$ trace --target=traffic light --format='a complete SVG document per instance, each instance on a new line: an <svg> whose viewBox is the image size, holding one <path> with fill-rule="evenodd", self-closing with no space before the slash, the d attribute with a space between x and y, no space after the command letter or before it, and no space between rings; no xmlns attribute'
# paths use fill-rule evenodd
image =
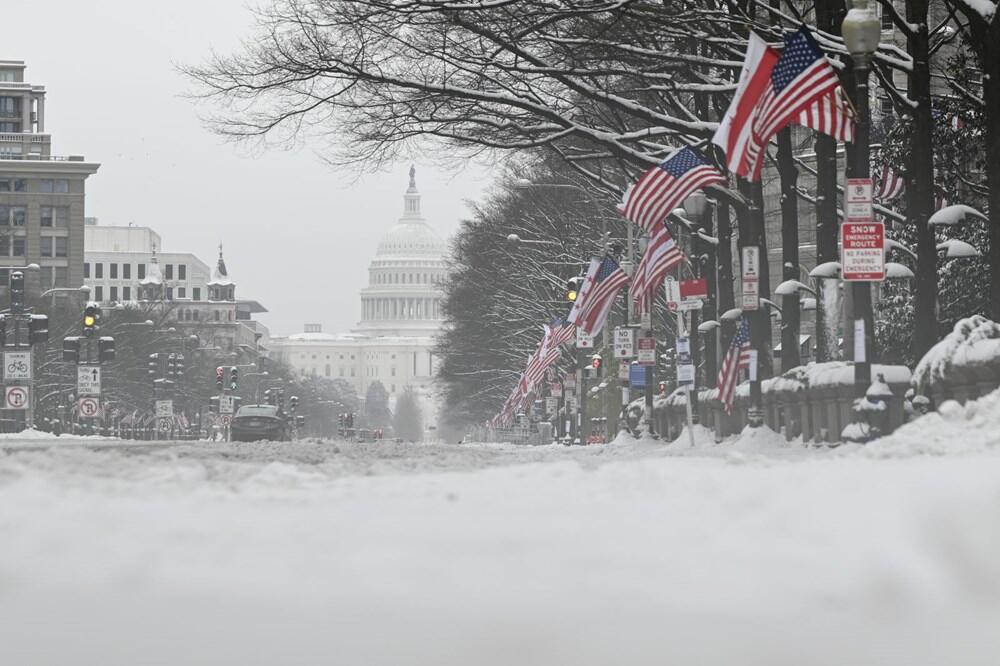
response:
<svg viewBox="0 0 1000 666"><path fill-rule="evenodd" d="M103 363L112 361L116 358L115 340L112 336L103 336L98 339L99 363Z"/></svg>
<svg viewBox="0 0 1000 666"><path fill-rule="evenodd" d="M346 414L340 413L338 416L338 431L342 432L346 426Z"/></svg>
<svg viewBox="0 0 1000 666"><path fill-rule="evenodd" d="M354 424L354 414L349 412L346 416L346 424L348 429L353 428Z"/></svg>
<svg viewBox="0 0 1000 666"><path fill-rule="evenodd" d="M579 290L583 279L579 277L569 278L567 282L565 294L565 300L570 303L575 303L576 300L579 294Z"/></svg>
<svg viewBox="0 0 1000 666"><path fill-rule="evenodd" d="M94 303L90 303L85 308L83 320L83 332L84 336L89 337L93 335L98 325L100 317L100 308Z"/></svg>
<svg viewBox="0 0 1000 666"><path fill-rule="evenodd" d="M224 369L221 365L216 368L216 386L220 391L224 389Z"/></svg>
<svg viewBox="0 0 1000 666"><path fill-rule="evenodd" d="M236 390L238 386L238 367L234 366L230 368L230 374L229 378L230 380L230 384L229 388L232 390Z"/></svg>
<svg viewBox="0 0 1000 666"><path fill-rule="evenodd" d="M24 284L24 273L21 271L12 271L9 278L10 300L10 309L15 312L23 310L25 301Z"/></svg>
<svg viewBox="0 0 1000 666"><path fill-rule="evenodd" d="M154 353L149 355L148 360L148 373L150 376L155 378L159 373L159 353Z"/></svg>
<svg viewBox="0 0 1000 666"><path fill-rule="evenodd" d="M290 411L294 412L297 408L299 400L298 396L291 396L289 403L289 407Z"/></svg>
<svg viewBox="0 0 1000 666"><path fill-rule="evenodd" d="M80 338L78 337L66 337L63 341L63 360L69 362L79 364Z"/></svg>
<svg viewBox="0 0 1000 666"><path fill-rule="evenodd" d="M264 393L265 404L271 405L273 397L272 396L272 390L270 389L266 389Z"/></svg>
<svg viewBox="0 0 1000 666"><path fill-rule="evenodd" d="M185 356L179 353L175 355L174 364L175 373L177 377L182 377L186 369L185 364Z"/></svg>
<svg viewBox="0 0 1000 666"><path fill-rule="evenodd" d="M48 316L41 314L31 314L29 322L29 342L32 346L37 343L43 343L48 341L49 335L48 325L49 321Z"/></svg>
<svg viewBox="0 0 1000 666"><path fill-rule="evenodd" d="M175 373L175 360L176 356L173 352L167 355L165 375L169 378L174 377Z"/></svg>

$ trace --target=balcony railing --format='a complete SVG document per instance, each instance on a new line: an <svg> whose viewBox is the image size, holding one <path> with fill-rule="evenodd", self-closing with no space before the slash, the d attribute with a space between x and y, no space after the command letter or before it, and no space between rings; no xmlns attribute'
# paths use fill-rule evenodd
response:
<svg viewBox="0 0 1000 666"><path fill-rule="evenodd" d="M51 135L46 133L39 134L33 133L0 133L0 143L22 143L26 140L30 143L44 143L50 141Z"/></svg>
<svg viewBox="0 0 1000 666"><path fill-rule="evenodd" d="M84 156L73 155L67 156L28 154L5 153L0 150L0 160L37 161L68 162L85 162Z"/></svg>

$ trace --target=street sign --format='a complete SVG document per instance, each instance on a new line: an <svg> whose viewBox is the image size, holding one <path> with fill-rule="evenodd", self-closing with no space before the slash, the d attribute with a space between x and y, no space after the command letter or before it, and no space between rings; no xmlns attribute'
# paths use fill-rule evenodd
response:
<svg viewBox="0 0 1000 666"><path fill-rule="evenodd" d="M760 273L759 258L760 250L758 246L747 246L742 248L741 255L741 271L742 293L741 306L743 310L755 310L759 308L759 277Z"/></svg>
<svg viewBox="0 0 1000 666"><path fill-rule="evenodd" d="M550 396L557 398L562 398L563 389L562 384L558 382L550 383Z"/></svg>
<svg viewBox="0 0 1000 666"><path fill-rule="evenodd" d="M227 414L219 415L217 420L217 424L222 427L227 427L231 425L232 419L232 415Z"/></svg>
<svg viewBox="0 0 1000 666"><path fill-rule="evenodd" d="M842 276L845 281L883 281L885 277L885 230L883 222L873 222L859 223L845 222L841 225L842 263Z"/></svg>
<svg viewBox="0 0 1000 666"><path fill-rule="evenodd" d="M679 305L678 309L681 311L699 310L703 308L704 304L703 300L697 299L682 301Z"/></svg>
<svg viewBox="0 0 1000 666"><path fill-rule="evenodd" d="M569 374L563 379L564 389L568 392L572 392L576 387L576 376L573 374Z"/></svg>
<svg viewBox="0 0 1000 666"><path fill-rule="evenodd" d="M680 282L680 294L682 302L695 299L703 300L708 298L708 293L707 280L704 278L697 278L695 279L685 280Z"/></svg>
<svg viewBox="0 0 1000 666"><path fill-rule="evenodd" d="M656 340L652 337L644 337L638 339L638 350L637 361L640 366L651 366L656 364Z"/></svg>
<svg viewBox="0 0 1000 666"><path fill-rule="evenodd" d="M644 330L650 330L652 327L652 316L651 312L643 312L640 316L640 327Z"/></svg>
<svg viewBox="0 0 1000 666"><path fill-rule="evenodd" d="M32 375L31 370L31 351L4 352L4 378L10 380L30 380Z"/></svg>
<svg viewBox="0 0 1000 666"><path fill-rule="evenodd" d="M85 365L78 366L77 387L78 396L100 396L101 392L101 369L99 366Z"/></svg>
<svg viewBox="0 0 1000 666"><path fill-rule="evenodd" d="M566 396L565 402L566 410L571 413L575 414L577 410L577 401L576 396L572 395Z"/></svg>
<svg viewBox="0 0 1000 666"><path fill-rule="evenodd" d="M576 331L576 348L589 349L594 347L594 337L586 333L578 327Z"/></svg>
<svg viewBox="0 0 1000 666"><path fill-rule="evenodd" d="M867 223L873 221L873 182L871 178L852 178L847 180L847 186L845 190L845 223Z"/></svg>
<svg viewBox="0 0 1000 666"><path fill-rule="evenodd" d="M84 418L99 418L101 413L100 402L98 398L92 397L81 397L78 402L78 415Z"/></svg>
<svg viewBox="0 0 1000 666"><path fill-rule="evenodd" d="M620 363L618 370L618 378L619 380L627 382L629 378L630 368L631 364L627 363Z"/></svg>
<svg viewBox="0 0 1000 666"><path fill-rule="evenodd" d="M221 395L219 398L219 414L233 414L234 412L235 400L233 395Z"/></svg>
<svg viewBox="0 0 1000 666"><path fill-rule="evenodd" d="M173 407L172 400L157 400L155 404L155 413L157 418L169 417L173 417Z"/></svg>
<svg viewBox="0 0 1000 666"><path fill-rule="evenodd" d="M681 299L680 285L676 279L672 276L667 276L664 281L667 306L670 311L675 311L680 303Z"/></svg>
<svg viewBox="0 0 1000 666"><path fill-rule="evenodd" d="M629 381L631 388L646 388L647 380L648 367L636 364L630 366L630 370Z"/></svg>
<svg viewBox="0 0 1000 666"><path fill-rule="evenodd" d="M5 408L10 409L25 410L29 408L30 404L30 394L29 387L25 386L10 386L5 388Z"/></svg>
<svg viewBox="0 0 1000 666"><path fill-rule="evenodd" d="M546 413L550 415L554 415L558 411L558 407L559 399L555 397L550 397L545 398L545 407Z"/></svg>
<svg viewBox="0 0 1000 666"><path fill-rule="evenodd" d="M614 342L614 354L616 358L623 359L631 359L635 354L635 329L623 327L618 327L615 329Z"/></svg>
<svg viewBox="0 0 1000 666"><path fill-rule="evenodd" d="M694 366L692 362L689 337L678 337L676 342L677 381L679 386L688 386L694 384Z"/></svg>
<svg viewBox="0 0 1000 666"><path fill-rule="evenodd" d="M169 431L171 424L171 419L165 417L161 417L157 419L157 429L162 432Z"/></svg>

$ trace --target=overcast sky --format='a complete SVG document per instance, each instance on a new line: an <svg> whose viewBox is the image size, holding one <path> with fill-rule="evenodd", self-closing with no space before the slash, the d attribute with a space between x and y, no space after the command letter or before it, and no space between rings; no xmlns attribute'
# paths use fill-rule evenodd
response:
<svg viewBox="0 0 1000 666"><path fill-rule="evenodd" d="M298 332L305 322L321 322L327 332L346 331L360 318L359 290L367 283L367 268L380 238L401 214L409 163L396 165L391 172L367 175L355 184L356 173L334 171L308 149L253 151L227 143L205 130L192 103L180 96L191 84L175 70L175 64L201 63L211 48L231 52L250 31L251 19L245 0L177 0L167 3L101 0L97 2L4 0L5 16L32 21L4 31L0 58L25 60L29 82L47 86L46 130L52 134L54 154L81 154L103 166L88 182L87 215L98 217L101 224L152 226L162 237L166 251L191 251L210 264L215 262L219 240L224 241L227 264L238 285L238 297L258 299L271 313L260 317L276 335ZM489 185L489 171L479 166L456 174L439 172L417 160L417 178L424 216L440 235L449 236L469 211L464 201L478 199Z"/></svg>

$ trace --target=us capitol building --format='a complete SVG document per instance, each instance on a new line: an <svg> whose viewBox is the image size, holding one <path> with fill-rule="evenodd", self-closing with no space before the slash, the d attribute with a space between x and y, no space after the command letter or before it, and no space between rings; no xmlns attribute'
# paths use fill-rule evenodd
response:
<svg viewBox="0 0 1000 666"><path fill-rule="evenodd" d="M406 386L414 387L421 394L425 427L437 421L432 409L431 385L436 368L436 361L432 353L435 336L442 326L441 304L442 298L441 286L446 277L446 243L436 235L421 215L419 194L415 180L415 170L411 165L409 186L404 196L404 210L401 218L383 237L369 268L369 284L361 292L361 321L352 333L324 334L319 324L306 324L304 332L284 337L272 337L270 344L272 355L288 363L298 374L343 379L351 383L362 399L373 382L380 381L389 393L391 406Z"/></svg>

